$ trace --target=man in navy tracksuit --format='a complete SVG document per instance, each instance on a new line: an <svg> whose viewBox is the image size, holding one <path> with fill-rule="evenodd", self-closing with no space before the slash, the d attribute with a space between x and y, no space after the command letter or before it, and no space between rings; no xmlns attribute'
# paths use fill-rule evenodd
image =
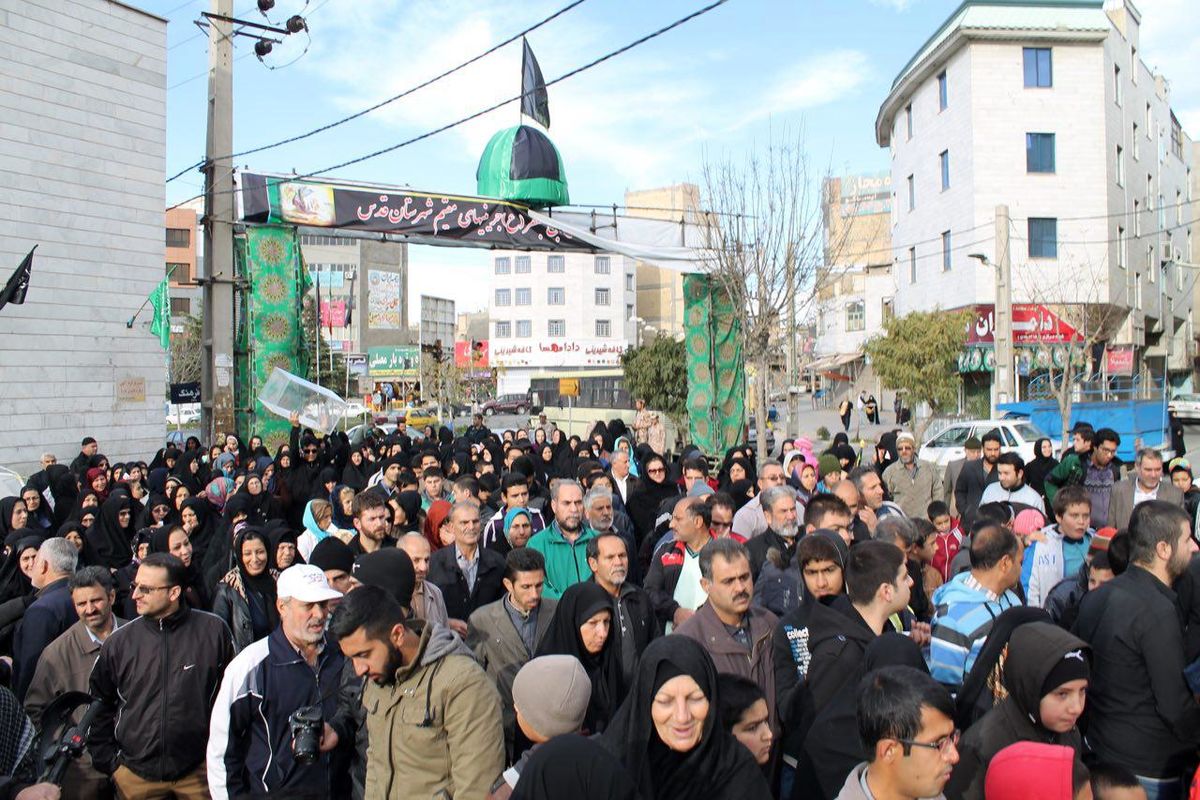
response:
<svg viewBox="0 0 1200 800"><path fill-rule="evenodd" d="M329 751L350 735L343 716L338 714L337 691L345 660L338 646L326 640L325 627L330 610L328 603L342 594L330 588L321 568L299 564L282 572L277 585L280 625L269 636L251 644L232 661L226 671L211 717L207 759L209 789L213 799L273 796L312 800L330 797ZM318 757L307 763L296 760L290 718L295 711L311 705L320 709L322 721Z"/></svg>

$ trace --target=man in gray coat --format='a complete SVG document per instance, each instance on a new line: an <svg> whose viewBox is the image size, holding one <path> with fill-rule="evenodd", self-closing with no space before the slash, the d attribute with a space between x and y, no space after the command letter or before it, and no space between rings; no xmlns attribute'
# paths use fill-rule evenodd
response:
<svg viewBox="0 0 1200 800"><path fill-rule="evenodd" d="M1184 498L1179 489L1169 480L1163 481L1163 458L1160 452L1151 448L1144 448L1137 453L1134 473L1127 479L1115 483L1111 492L1107 520L1106 524L1119 530L1127 527L1134 507L1147 500L1161 500L1183 508Z"/></svg>
<svg viewBox="0 0 1200 800"><path fill-rule="evenodd" d="M557 601L543 597L545 578L545 563L541 552L527 548L520 548L507 553L503 583L507 594L498 601L482 606L469 616L466 642L488 675L496 682L503 704L503 718L509 761L513 758L515 723L512 692L513 681L520 668L533 657L554 616Z"/></svg>
<svg viewBox="0 0 1200 800"><path fill-rule="evenodd" d="M977 437L971 436L964 442L964 457L950 461L946 467L943 483L943 500L950 509L952 516L961 516L958 511L954 491L958 478L967 462L979 460L982 456L982 444Z"/></svg>

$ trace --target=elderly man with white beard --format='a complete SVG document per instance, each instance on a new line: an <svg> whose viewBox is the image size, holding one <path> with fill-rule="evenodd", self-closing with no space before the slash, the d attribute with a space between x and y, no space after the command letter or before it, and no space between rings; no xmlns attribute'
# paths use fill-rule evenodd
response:
<svg viewBox="0 0 1200 800"><path fill-rule="evenodd" d="M623 531L615 524L614 495L606 486L593 486L584 496L584 512L587 525L599 534L610 533L618 535L626 544L628 559L628 579L640 584L642 578L635 560L637 549L636 544L632 537Z"/></svg>
<svg viewBox="0 0 1200 800"><path fill-rule="evenodd" d="M651 640L661 633L649 595L640 587L628 581L629 558L623 538L611 532L603 532L587 543L586 553L589 567L593 570L592 580L609 594L613 601L612 633L616 639L625 681L632 681L639 657Z"/></svg>
<svg viewBox="0 0 1200 800"><path fill-rule="evenodd" d="M749 540L746 544L749 555L753 578L757 580L770 550L778 551L780 558L779 568L786 569L795 553L800 527L800 519L798 515L795 494L787 485L767 488L760 494L761 504L768 527L764 533Z"/></svg>

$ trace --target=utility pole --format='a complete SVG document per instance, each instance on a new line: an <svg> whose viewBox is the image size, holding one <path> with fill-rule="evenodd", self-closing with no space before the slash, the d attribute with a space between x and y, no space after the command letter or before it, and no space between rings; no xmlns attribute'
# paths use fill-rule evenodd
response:
<svg viewBox="0 0 1200 800"><path fill-rule="evenodd" d="M233 42L232 27L233 0L210 0L213 16L209 20L209 67L205 177L204 245L206 266L203 287L202 430L210 436L235 429L234 398L234 331L233 318L234 296L233 240L234 201L231 153L233 144L232 77Z"/></svg>
<svg viewBox="0 0 1200 800"><path fill-rule="evenodd" d="M995 415L995 405L1011 402L1014 398L1014 363L1011 286L1010 226L1009 209L1007 205L997 205L995 213L996 270L995 327L994 335L995 359L995 404L992 408Z"/></svg>

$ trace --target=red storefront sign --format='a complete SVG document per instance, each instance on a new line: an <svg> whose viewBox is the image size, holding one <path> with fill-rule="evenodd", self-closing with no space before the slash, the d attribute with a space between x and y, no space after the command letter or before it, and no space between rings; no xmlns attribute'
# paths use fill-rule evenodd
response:
<svg viewBox="0 0 1200 800"><path fill-rule="evenodd" d="M1082 341L1082 335L1044 306L1035 304L1018 304L1013 306L1013 344L1062 344ZM968 329L966 345L994 344L995 320L994 305L980 305L975 307L976 316Z"/></svg>

